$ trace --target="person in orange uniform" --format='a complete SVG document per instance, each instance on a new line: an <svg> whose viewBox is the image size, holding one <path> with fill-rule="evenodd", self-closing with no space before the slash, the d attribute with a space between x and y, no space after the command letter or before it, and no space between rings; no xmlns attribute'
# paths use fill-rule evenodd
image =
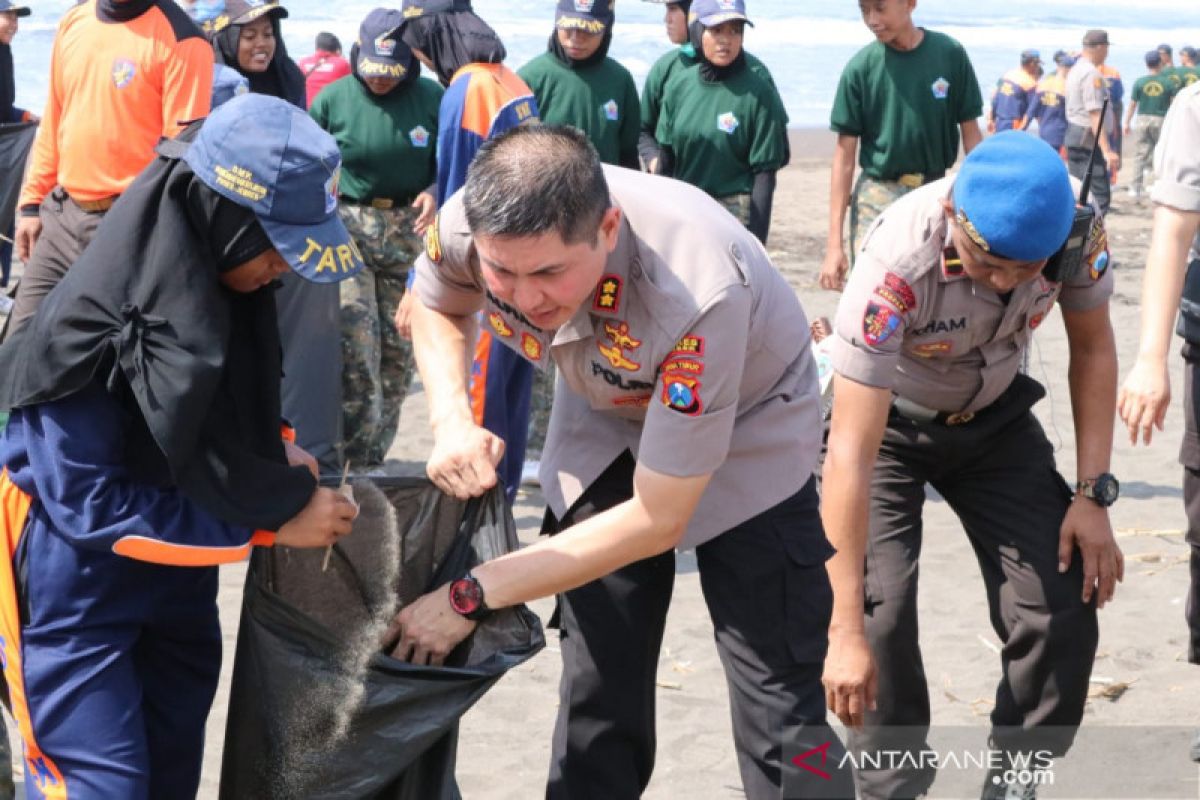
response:
<svg viewBox="0 0 1200 800"><path fill-rule="evenodd" d="M59 25L52 52L48 99L19 203L20 215L15 237L18 256L26 265L8 325L10 333L24 325L91 240L102 217L153 157L158 140L178 134L187 123L207 116L210 109L213 73L213 53L199 28L173 0L87 0L66 12Z"/></svg>
<svg viewBox="0 0 1200 800"><path fill-rule="evenodd" d="M1066 87L1066 76L1076 58L1062 50L1055 52L1053 59L1057 70L1041 80L1036 89L1023 127L1027 129L1036 121L1038 135L1055 149L1065 160L1066 156L1064 145L1067 124L1065 107Z"/></svg>
<svg viewBox="0 0 1200 800"><path fill-rule="evenodd" d="M1036 50L1026 50L1021 53L1019 67L1009 71L1001 78L993 95L988 112L988 129L990 133L1023 128L1026 116L1036 91L1041 64L1040 53Z"/></svg>
<svg viewBox="0 0 1200 800"><path fill-rule="evenodd" d="M244 559L253 546L326 547L349 533L358 508L336 490L317 487L315 460L280 436L280 353L273 283L292 270L311 281L328 283L352 276L364 266L338 216L330 179L341 168L337 144L301 110L277 99L249 93L223 104L203 125L159 146L160 157L131 185L93 241L33 319L0 347L0 406L13 409L0 447L0 665L25 748L26 788L30 800L194 798L199 784L206 719L217 687L222 643L217 611L218 565Z"/></svg>
<svg viewBox="0 0 1200 800"><path fill-rule="evenodd" d="M507 51L492 29L471 11L470 0L404 0L402 12L406 20L400 36L421 62L436 74L446 89L439 111L437 186L439 207L466 183L468 167L484 142L518 125L539 121L539 109L533 92L517 74L502 64ZM505 441L505 453L498 469L511 503L520 484L528 436L533 374L531 361L540 361L540 353L528 353L528 361L493 338L485 329L476 342L469 392L475 421ZM412 301L409 293L398 311L395 322L401 331L409 330L408 313ZM435 225L430 228L433 243L427 249L435 254L440 252Z"/></svg>

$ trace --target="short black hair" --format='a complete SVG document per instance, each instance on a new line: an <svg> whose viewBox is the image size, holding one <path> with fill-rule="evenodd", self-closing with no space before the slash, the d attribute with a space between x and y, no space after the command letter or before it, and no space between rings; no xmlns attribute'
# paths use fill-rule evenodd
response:
<svg viewBox="0 0 1200 800"><path fill-rule="evenodd" d="M566 244L595 241L604 215L611 204L608 188L597 152L585 134L575 127L531 124L517 127L485 143L471 164L464 190L464 206L471 234L498 237L524 237L556 232Z"/></svg>
<svg viewBox="0 0 1200 800"><path fill-rule="evenodd" d="M340 52L342 48L340 41L337 36L332 33L323 31L317 34L315 44L317 50L334 53Z"/></svg>

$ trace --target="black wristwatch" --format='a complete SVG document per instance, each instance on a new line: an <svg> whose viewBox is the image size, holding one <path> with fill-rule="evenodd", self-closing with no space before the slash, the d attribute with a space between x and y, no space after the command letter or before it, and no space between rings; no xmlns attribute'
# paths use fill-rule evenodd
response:
<svg viewBox="0 0 1200 800"><path fill-rule="evenodd" d="M449 600L453 610L468 620L479 621L491 613L485 602L483 589L478 580L468 571L465 576L452 582L449 587Z"/></svg>
<svg viewBox="0 0 1200 800"><path fill-rule="evenodd" d="M1105 508L1112 506L1119 497L1120 483L1111 473L1102 473L1093 479L1078 481L1076 485L1076 491L1082 496L1093 501L1098 505Z"/></svg>

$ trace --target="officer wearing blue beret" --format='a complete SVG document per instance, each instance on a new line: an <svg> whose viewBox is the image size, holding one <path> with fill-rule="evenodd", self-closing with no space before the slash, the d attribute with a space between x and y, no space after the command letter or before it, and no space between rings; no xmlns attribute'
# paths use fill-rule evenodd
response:
<svg viewBox="0 0 1200 800"><path fill-rule="evenodd" d="M1118 365L1108 310L1112 281L1104 224L1077 211L1073 184L1058 153L1037 138L1013 130L991 137L971 152L958 175L921 187L889 208L869 234L837 312L833 353L834 401L824 465L822 517L837 555L828 563L836 597L824 678L830 707L853 729L852 750L924 750L931 706L918 642L917 581L925 489L931 484L957 514L979 560L995 631L1002 644L1002 674L992 715L992 744L1001 757L1023 757L1036 750L1065 753L1081 720L1098 637L1096 609L1111 599L1124 567L1106 510L1117 498L1118 483L1109 472ZM1075 491L1057 472L1051 444L1031 411L1045 389L1019 371L1026 345L1057 302L1062 312L1070 347L1070 385L1078 448ZM861 769L856 776L861 798L915 797L927 792L937 773L915 757L898 769ZM1030 788L1007 786L998 773L988 777L984 799ZM1061 251L1081 256L1069 271Z"/></svg>

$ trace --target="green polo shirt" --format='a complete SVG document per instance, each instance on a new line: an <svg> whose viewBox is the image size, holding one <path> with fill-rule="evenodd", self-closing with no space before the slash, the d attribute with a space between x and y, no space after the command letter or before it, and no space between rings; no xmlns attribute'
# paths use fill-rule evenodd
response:
<svg viewBox="0 0 1200 800"><path fill-rule="evenodd" d="M529 85L537 99L540 118L544 124L571 125L585 131L604 163L634 167L638 164L637 142L640 124L640 109L635 83L627 69L609 57L596 64L575 68L568 67L551 52L545 52L518 70L518 75Z"/></svg>
<svg viewBox="0 0 1200 800"><path fill-rule="evenodd" d="M652 67L646 78L641 97L641 118L642 130L654 136L656 131L663 98L667 84L678 71L695 65L697 61L694 49L690 43L662 55ZM749 52L744 52L747 66L765 80L771 87L778 104L778 111L786 128L789 121L783 102L769 70L763 62Z"/></svg>
<svg viewBox="0 0 1200 800"><path fill-rule="evenodd" d="M421 78L402 89L386 96L376 96L354 76L346 76L325 87L315 99L310 110L311 117L336 140L343 160L339 189L341 195L357 200L389 198L399 202L409 202L436 181L436 157L439 107L443 92L442 86L432 80Z"/></svg>
<svg viewBox="0 0 1200 800"><path fill-rule="evenodd" d="M940 173L955 163L960 145L958 124L979 118L983 109L982 96L973 67L963 46L947 35L925 29L922 42L912 51L902 52L876 41L860 50L847 64L840 78L831 115L831 130L860 138L860 166L868 176L889 180L908 173Z"/></svg>
<svg viewBox="0 0 1200 800"><path fill-rule="evenodd" d="M655 138L664 146L673 148L675 158L674 177L694 185L718 198L751 192L755 173L779 170L785 157L785 129L773 87L749 67L722 81L710 82L703 79L697 66L677 71L666 86Z"/></svg>
<svg viewBox="0 0 1200 800"><path fill-rule="evenodd" d="M1132 87L1131 98L1137 105L1137 112L1139 116L1148 116L1163 117L1169 109L1173 95L1171 79L1162 77L1161 73L1157 75L1145 75L1136 80Z"/></svg>

